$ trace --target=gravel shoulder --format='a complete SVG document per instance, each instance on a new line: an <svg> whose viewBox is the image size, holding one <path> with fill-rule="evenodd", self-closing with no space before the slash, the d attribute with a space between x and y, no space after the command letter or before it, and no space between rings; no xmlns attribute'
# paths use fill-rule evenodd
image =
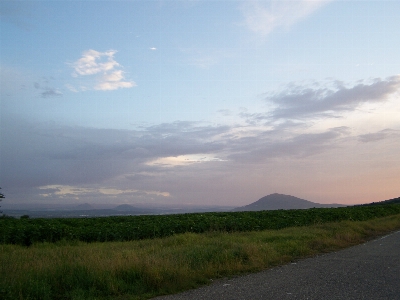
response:
<svg viewBox="0 0 400 300"><path fill-rule="evenodd" d="M336 252L297 261L297 262L236 278L219 280L208 286L178 294L153 298L159 300L175 300L192 299L212 300L259 299L400 299L400 230L393 233L372 241Z"/></svg>

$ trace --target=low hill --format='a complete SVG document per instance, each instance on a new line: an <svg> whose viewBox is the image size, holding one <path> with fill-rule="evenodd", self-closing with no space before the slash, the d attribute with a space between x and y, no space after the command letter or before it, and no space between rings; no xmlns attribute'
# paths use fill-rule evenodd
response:
<svg viewBox="0 0 400 300"><path fill-rule="evenodd" d="M376 202L369 203L365 204L360 204L363 206L379 205L390 204L400 204L400 197L396 197L398 198L395 198L387 200Z"/></svg>
<svg viewBox="0 0 400 300"><path fill-rule="evenodd" d="M293 196L275 193L264 197L255 202L248 205L236 208L232 211L256 211L267 210L290 209L306 209L310 208L333 207L341 207L346 205L334 204L321 204L298 198Z"/></svg>

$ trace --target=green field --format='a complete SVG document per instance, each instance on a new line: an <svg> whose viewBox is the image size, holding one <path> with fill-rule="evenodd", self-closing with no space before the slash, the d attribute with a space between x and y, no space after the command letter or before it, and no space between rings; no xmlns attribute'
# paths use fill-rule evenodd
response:
<svg viewBox="0 0 400 300"><path fill-rule="evenodd" d="M324 208L301 210L285 210L217 213L196 213L188 214L115 217L89 218L26 219L0 218L0 244L16 244L28 246L38 242L56 242L61 240L70 241L96 242L119 241L126 241L165 237L180 233L201 233L213 231L233 232L254 231L269 229L279 229L296 226L305 226L322 223L348 220L361 221L400 213L400 205L394 204L390 205L362 206L335 208Z"/></svg>
<svg viewBox="0 0 400 300"><path fill-rule="evenodd" d="M121 217L83 219L16 219L4 218L0 220L2 244L0 244L0 299L148 299L158 295L174 293L210 283L212 279L258 271L297 259L344 248L400 228L400 205L385 205L381 206L279 211L193 214L162 216ZM115 225L115 234L110 234Z"/></svg>

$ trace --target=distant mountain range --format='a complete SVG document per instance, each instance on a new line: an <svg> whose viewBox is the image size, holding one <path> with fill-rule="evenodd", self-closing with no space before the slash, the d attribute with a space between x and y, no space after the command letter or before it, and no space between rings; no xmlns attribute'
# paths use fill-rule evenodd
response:
<svg viewBox="0 0 400 300"><path fill-rule="evenodd" d="M275 193L264 197L255 202L245 206L235 208L233 211L256 211L267 210L290 209L307 209L311 208L334 207L343 207L346 205L336 204L321 204L298 198L293 196Z"/></svg>

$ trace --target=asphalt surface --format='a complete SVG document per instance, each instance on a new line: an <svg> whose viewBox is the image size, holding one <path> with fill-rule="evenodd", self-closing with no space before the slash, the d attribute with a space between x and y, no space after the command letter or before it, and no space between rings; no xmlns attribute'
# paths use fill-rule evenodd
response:
<svg viewBox="0 0 400 300"><path fill-rule="evenodd" d="M258 299L394 299L400 299L400 231L391 234L369 242L340 251L298 261L290 264L241 277L230 279L219 280L208 286L175 295L153 298L158 300L207 299L213 300Z"/></svg>

